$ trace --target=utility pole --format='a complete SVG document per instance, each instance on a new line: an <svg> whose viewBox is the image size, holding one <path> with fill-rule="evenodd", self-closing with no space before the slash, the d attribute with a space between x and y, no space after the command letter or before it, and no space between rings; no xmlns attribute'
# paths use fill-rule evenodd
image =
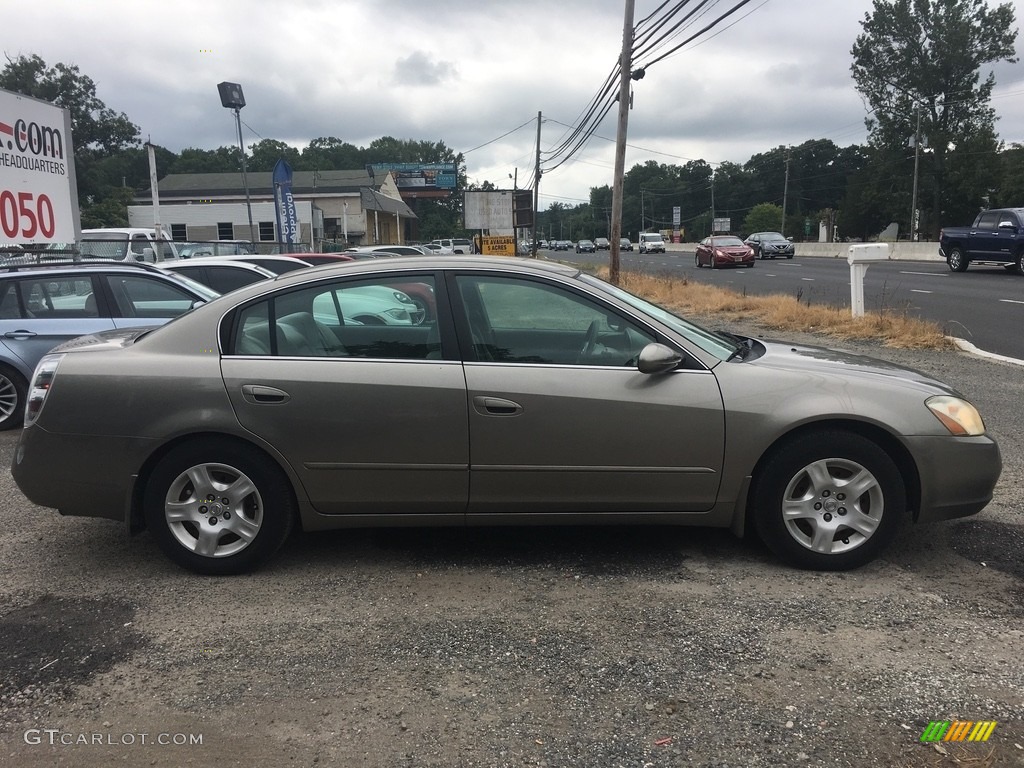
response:
<svg viewBox="0 0 1024 768"><path fill-rule="evenodd" d="M628 119L631 70L631 59L633 36L634 0L626 0L625 5L623 39L620 60L620 79L618 123L612 195L612 213L609 251L610 255L609 278L612 284L618 285L620 276L620 251L621 223L623 203L625 150Z"/></svg>
<svg viewBox="0 0 1024 768"><path fill-rule="evenodd" d="M917 211L916 211L918 187L919 156L920 152L920 128L921 124L920 101L916 106L917 114L916 127L914 141L915 152L911 210L910 217L910 237L912 242L917 241L918 237L917 232Z"/></svg>
<svg viewBox="0 0 1024 768"><path fill-rule="evenodd" d="M531 236L532 242L532 256L536 259L538 254L537 233L538 205L539 197L539 184L541 176L540 159L540 149L541 133L542 113L538 110L535 171L533 209L533 216Z"/></svg>
<svg viewBox="0 0 1024 768"><path fill-rule="evenodd" d="M712 169L711 182L711 221L709 227L709 235L715 235L715 212L714 189L714 172Z"/></svg>
<svg viewBox="0 0 1024 768"><path fill-rule="evenodd" d="M645 191L641 186L641 223L640 232L646 231L645 214L645 202L644 195ZM638 240L639 238L639 232L638 234Z"/></svg>
<svg viewBox="0 0 1024 768"><path fill-rule="evenodd" d="M785 172L784 191L782 209L782 220L780 230L780 234L785 235L785 224L787 201L790 160L791 158L788 149L785 161L786 165Z"/></svg>

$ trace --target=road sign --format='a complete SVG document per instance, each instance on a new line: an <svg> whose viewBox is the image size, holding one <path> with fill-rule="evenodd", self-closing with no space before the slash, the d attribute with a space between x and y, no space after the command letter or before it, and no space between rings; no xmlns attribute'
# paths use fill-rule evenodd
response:
<svg viewBox="0 0 1024 768"><path fill-rule="evenodd" d="M46 102L0 89L0 242L20 244L77 241L80 227L69 112Z"/></svg>

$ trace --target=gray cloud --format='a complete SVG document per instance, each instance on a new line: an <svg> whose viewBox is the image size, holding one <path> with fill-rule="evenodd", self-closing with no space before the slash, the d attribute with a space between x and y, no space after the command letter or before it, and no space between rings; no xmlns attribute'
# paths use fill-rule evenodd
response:
<svg viewBox="0 0 1024 768"><path fill-rule="evenodd" d="M401 85L424 86L435 86L458 78L458 71L455 65L450 62L433 60L426 52L417 50L406 57L397 60L394 69L394 83Z"/></svg>

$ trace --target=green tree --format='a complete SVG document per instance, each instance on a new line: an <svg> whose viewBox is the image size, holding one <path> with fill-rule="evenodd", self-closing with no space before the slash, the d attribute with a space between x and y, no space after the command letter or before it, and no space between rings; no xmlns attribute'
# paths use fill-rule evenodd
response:
<svg viewBox="0 0 1024 768"><path fill-rule="evenodd" d="M295 170L301 157L299 150L278 140L264 139L251 145L248 153L250 157L247 161L247 170L254 172L272 172L278 160L283 158Z"/></svg>
<svg viewBox="0 0 1024 768"><path fill-rule="evenodd" d="M196 148L185 148L173 161L165 173L184 174L217 173L236 172L240 170L238 147L223 146L213 150L207 150Z"/></svg>
<svg viewBox="0 0 1024 768"><path fill-rule="evenodd" d="M864 16L862 30L852 47L854 84L873 110L867 121L872 146L894 150L905 148L916 131L919 112L922 137L926 137L931 151L923 159L930 182L931 212L922 228L936 236L949 208L959 208L955 200L966 191L951 188L951 156L968 148L978 153L980 144L987 144L987 153L995 153L994 111L989 103L996 78L991 71L982 79L981 68L1003 60L1014 62L1016 33L1013 5L1008 2L990 8L984 0L873 0L873 10ZM899 222L909 220L910 195L906 181L892 201L898 205L888 215Z"/></svg>
<svg viewBox="0 0 1024 768"><path fill-rule="evenodd" d="M118 179L113 183L102 167L103 161L139 145L139 128L123 113L115 113L98 98L94 81L80 72L77 66L60 63L50 67L37 55L6 57L7 63L0 72L0 88L50 102L68 110L72 128L77 188L83 223L91 219L107 219L109 211L100 211L94 217L89 214L90 207L100 204L124 183L133 188L148 176L148 170L142 178Z"/></svg>
<svg viewBox="0 0 1024 768"><path fill-rule="evenodd" d="M312 140L308 146L302 150L300 161L295 165L295 169L312 171L328 169L333 170L348 170L360 168L365 164L364 150L335 137L320 137Z"/></svg>
<svg viewBox="0 0 1024 768"><path fill-rule="evenodd" d="M1015 142L1011 147L1001 152L999 156L1000 169L998 179L986 202L989 207L1014 207L1024 204L1024 145Z"/></svg>
<svg viewBox="0 0 1024 768"><path fill-rule="evenodd" d="M761 231L780 231L783 212L781 206L771 203L762 203L752 207L743 221L743 234Z"/></svg>

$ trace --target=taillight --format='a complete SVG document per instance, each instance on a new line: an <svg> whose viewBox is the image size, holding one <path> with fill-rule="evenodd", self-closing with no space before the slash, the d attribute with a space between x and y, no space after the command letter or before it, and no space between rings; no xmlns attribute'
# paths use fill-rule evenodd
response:
<svg viewBox="0 0 1024 768"><path fill-rule="evenodd" d="M33 377L26 402L26 408L24 422L26 428L36 421L42 409L54 381L59 363L63 358L63 354L57 355L47 355L42 358L36 368Z"/></svg>

